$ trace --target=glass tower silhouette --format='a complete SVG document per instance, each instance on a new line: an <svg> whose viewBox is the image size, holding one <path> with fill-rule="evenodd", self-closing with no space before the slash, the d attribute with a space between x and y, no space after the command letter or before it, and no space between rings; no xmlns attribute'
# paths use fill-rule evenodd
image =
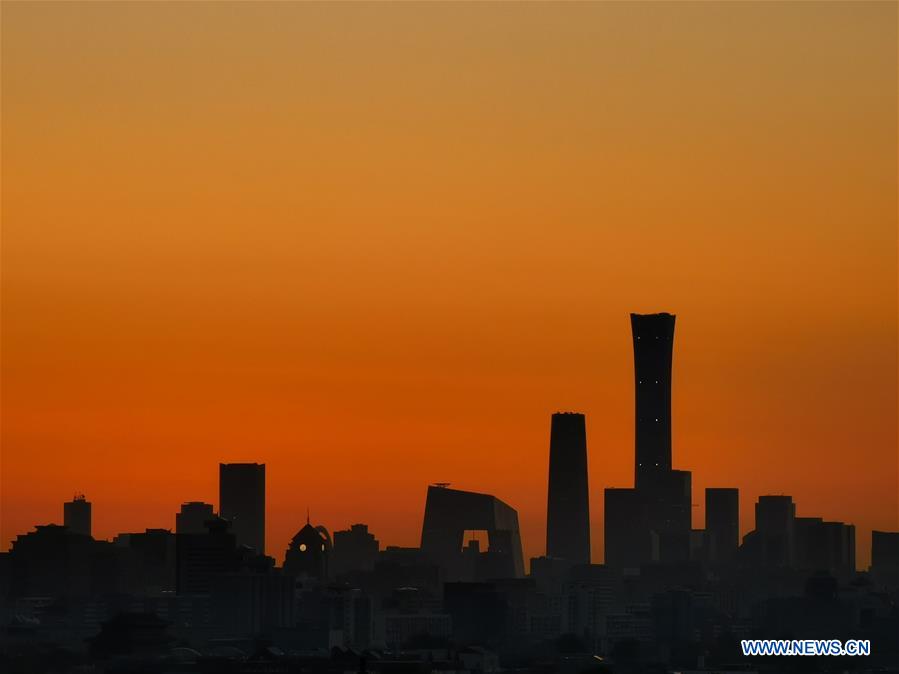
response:
<svg viewBox="0 0 899 674"><path fill-rule="evenodd" d="M554 413L552 417L551 427L547 522L546 556L564 559L576 564L590 564L590 534L585 415L576 413Z"/></svg>
<svg viewBox="0 0 899 674"><path fill-rule="evenodd" d="M671 469L672 464L671 439L671 390L672 358L675 316L667 313L645 315L631 314L631 320L635 367L635 485L637 489L652 491Z"/></svg>

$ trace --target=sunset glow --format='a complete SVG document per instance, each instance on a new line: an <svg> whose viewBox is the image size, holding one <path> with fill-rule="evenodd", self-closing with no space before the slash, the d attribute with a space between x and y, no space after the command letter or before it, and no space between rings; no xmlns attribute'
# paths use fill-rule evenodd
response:
<svg viewBox="0 0 899 674"><path fill-rule="evenodd" d="M418 545L428 483L490 493L519 510L525 558L544 554L550 414L561 409L586 413L593 558L602 561L602 489L633 484L635 394L629 312L674 312L673 463L693 472L694 527L702 527L704 487L739 487L743 534L753 526L752 505L760 494L793 495L799 514L856 523L859 567L868 564L871 529L899 528L897 433L897 6L893 3L459 3L2 3L2 429L0 452L0 550L38 523L61 522L63 501L82 491L93 504L94 535L171 527L182 500L217 502L218 463L247 461L267 464L267 553L279 559L307 518L332 530L365 521L383 545Z"/></svg>

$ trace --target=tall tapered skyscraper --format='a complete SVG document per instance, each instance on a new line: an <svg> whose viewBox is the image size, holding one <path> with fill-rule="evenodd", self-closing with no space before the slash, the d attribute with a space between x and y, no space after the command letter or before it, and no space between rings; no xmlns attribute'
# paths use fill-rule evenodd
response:
<svg viewBox="0 0 899 674"><path fill-rule="evenodd" d="M586 436L584 415L576 413L557 413L552 415L551 425L546 554L550 557L559 558L580 564L590 564L590 534Z"/></svg>
<svg viewBox="0 0 899 674"><path fill-rule="evenodd" d="M237 544L251 547L260 555L265 554L265 465L253 463L235 463L231 464L220 464L219 487L219 513L220 517L231 522L230 532L234 534Z"/></svg>
<svg viewBox="0 0 899 674"><path fill-rule="evenodd" d="M634 348L636 412L635 419L635 486L639 489L654 490L658 479L671 470L672 463L671 440L671 389L672 359L675 316L667 313L641 315L631 314L632 335Z"/></svg>

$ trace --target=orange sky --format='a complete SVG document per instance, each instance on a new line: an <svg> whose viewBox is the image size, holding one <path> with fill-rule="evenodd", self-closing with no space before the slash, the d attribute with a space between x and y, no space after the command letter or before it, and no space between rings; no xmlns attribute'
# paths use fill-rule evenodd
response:
<svg viewBox="0 0 899 674"><path fill-rule="evenodd" d="M633 483L633 391L628 311L677 312L674 385L674 465L694 472L695 527L702 527L705 486L740 486L743 533L752 527L752 504L760 493L793 494L799 515L853 521L859 528L859 564L868 564L870 528L897 529L897 6L893 3L493 4L2 3L2 443L0 447L0 548L35 524L62 520L62 502L82 490L93 503L96 535L172 525L181 500L217 500L218 461L259 461L268 464L268 552L279 558L310 507L313 519L334 530L364 520L384 544L417 545L427 483L492 492L520 510L526 556L543 554L550 413L563 408L587 413L594 558L602 556L602 488Z"/></svg>

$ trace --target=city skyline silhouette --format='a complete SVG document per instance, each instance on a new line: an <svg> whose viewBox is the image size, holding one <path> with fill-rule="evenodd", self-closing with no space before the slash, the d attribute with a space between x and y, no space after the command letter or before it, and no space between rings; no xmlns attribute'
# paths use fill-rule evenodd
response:
<svg viewBox="0 0 899 674"><path fill-rule="evenodd" d="M677 505L680 521L686 520L682 534L701 529L694 514L698 498L692 489L691 471L673 470L671 434L672 418L672 375L675 350L674 327L676 316L670 313L640 314L630 313L634 361L635 423L633 459L634 477L630 485L606 485L606 491L641 491L645 494L672 493L664 475L686 475L685 499ZM585 416L577 411L553 412L548 446L546 543L542 554L550 558L557 557L581 564L590 564L590 552L583 549L583 533L592 542L594 536L609 541L605 526L590 526L588 471L590 447L585 430ZM267 499L265 482L266 464L254 462L219 463L218 497L215 504L180 498L181 513L171 512L175 526L162 527L174 532L179 529L179 520L189 508L201 511L193 520L193 525L185 524L184 531L204 532L206 520L215 513L229 523L238 545L245 545L273 556L278 564L285 560L265 546ZM66 502L64 524L72 532L92 534L92 503L77 492L72 501ZM746 532L740 524L752 516L744 511L759 507L756 502L745 505L737 479L726 485L711 485L706 488L706 508L710 492L735 491L737 500L734 518L739 547ZM870 558L870 542L855 538L855 524L852 529L852 558L861 560L860 571L866 568L864 561ZM539 547L532 544L524 549L530 553L517 561L523 573L524 560L541 555ZM688 559L690 542L682 540L674 545L684 548L671 559ZM434 488L459 487L449 482L431 482L428 487L429 498ZM758 498L780 498L784 491L773 488ZM812 514L795 507L792 516ZM347 527L366 518L359 516L346 523ZM623 501L626 513L634 507L629 501ZM712 525L719 528L732 526L726 521ZM665 542L660 542L660 555L665 556ZM424 507L423 516L427 530L428 510ZM559 510L553 526L552 512L554 508ZM310 510L307 505L305 522L309 524ZM620 518L621 512L616 510L611 516ZM668 519L670 515L649 516Z"/></svg>
<svg viewBox="0 0 899 674"><path fill-rule="evenodd" d="M153 527L118 533L111 541L93 537L93 503L80 493L63 504L64 524L40 524L16 537L10 550L0 554L0 612L7 624L0 636L0 658L28 671L43 672L41 648L56 647L61 664L82 658L113 673L126 665L203 671L212 665L250 672L263 665L278 672L331 670L341 660L386 671L503 670L534 672L554 660L556 670L573 657L581 672L651 672L662 666L722 664L747 653L748 637L788 637L791 644L838 636L838 644L862 644L864 660L849 661L855 668L887 664L899 655L893 636L899 623L892 597L899 588L899 531L872 531L869 564L859 567L856 525L805 512L791 495L765 493L753 504L753 530L740 537L738 485L705 488L706 527L693 525L692 473L674 461L671 440L675 314L630 314L636 395L632 483L603 489L603 559L590 558L589 443L582 413L553 413L548 452L545 553L525 561L518 509L492 492L480 493L443 482L428 485L418 546L397 546L359 520L338 531L312 519L310 509L279 557L265 537L267 465L255 462L219 463L219 504L183 501L173 530ZM839 671L845 664L820 661L823 671ZM793 671L783 663L767 665L765 672Z"/></svg>
<svg viewBox="0 0 899 674"><path fill-rule="evenodd" d="M223 674L367 672L569 674L747 671L776 674L803 666L739 654L744 638L870 639L872 657L807 660L821 672L892 666L899 615L899 179L898 3L892 2L372 2L16 2L2 2L0 248L0 669L15 674Z"/></svg>
<svg viewBox="0 0 899 674"><path fill-rule="evenodd" d="M587 494L592 494L593 505L588 516L594 523L593 527L589 527L592 552L592 556L601 559L604 548L603 529L595 524L597 522L602 522L603 512L602 505L597 510L596 501L602 502L602 491L606 488L620 486L607 481L601 482L598 488L589 490ZM745 494L743 489L739 489L739 511L740 515L739 528L741 539L743 535L752 529L753 522L751 513L756 499L763 494L786 493L784 489L772 484L767 490L763 487L756 493ZM870 560L870 532L875 529L890 530L889 523L885 526L881 524L865 528L860 528L857 543L859 564L864 565ZM417 524L414 517L406 520L401 527L406 533L394 541L387 542L405 545L414 543L417 536ZM704 507L700 510L699 505L704 505L703 500L697 496L696 487L694 487L691 505L691 520L694 527L699 527L700 521L697 516L700 511L704 514ZM524 549L526 560L538 555L545 551L545 547L541 548L540 541L527 540L527 535L522 535L526 542ZM219 504L222 498L220 480L215 487L219 497L215 500L208 496L204 499L197 498L197 494L183 497L176 505L194 500ZM474 480L471 485L458 482L446 482L447 485L457 485L464 489L474 485L478 491L493 493L488 482ZM238 456L240 460L221 463L228 463L250 467L257 463L250 454L241 452ZM174 530L174 519L175 511L171 510L166 522L152 521L151 525ZM632 377L637 403L637 409L640 405L640 399L636 392L641 384L641 375L639 370L635 369ZM282 515L278 518L280 523L277 529L282 530L286 527L287 531L291 530L292 526L289 516ZM533 531L535 527L544 526L546 521L544 512L543 522L527 521L528 527L523 527L523 531ZM828 508L825 519L836 520L841 519L837 508ZM672 387L670 374L672 369L672 360L670 355L668 362L659 364L668 372L668 386ZM654 405L662 404L665 409L670 409L676 396L672 396L670 390L664 403L650 403ZM671 466L672 444L670 437L665 441L668 445L666 462ZM346 526L364 518L349 513L346 517ZM640 343L637 339L637 332L633 325L633 347L635 351L640 347ZM723 484L738 486L739 474L732 479L726 478ZM669 338L673 335L673 315L667 314L648 315L648 319L655 315L661 318L670 317L672 322L671 332ZM104 527L98 531L106 532L104 536L110 538L118 532L109 530ZM673 420L669 418L668 423L669 427L667 433L670 433L671 426L677 427L676 419ZM11 541L25 531L20 531L6 537ZM360 507L360 512L365 512L365 503L361 500L357 502ZM698 466L695 472L702 480L702 466ZM661 411L663 407L649 409L645 414L656 413L652 410ZM633 465L637 471L636 475L639 475L638 461L634 458ZM145 525L140 522L135 522L136 527L130 527L139 530ZM558 413L553 413L553 421L558 416L563 416L570 412ZM438 484L441 480L432 480L424 484ZM706 487L714 488L720 486L706 482ZM323 508L324 517L319 519L329 520L327 512ZM263 523L263 540L266 535L267 528ZM635 446L639 447L641 440L634 439ZM647 423L650 427L657 422L653 419ZM639 436L640 423L636 423L636 428ZM603 452L603 457L608 458L609 452ZM268 494L264 487L264 476L263 479L263 494ZM639 415L635 411L634 415L635 423ZM100 514L100 522L104 521L101 509ZM640 316L632 313L630 320L634 321L634 316ZM265 469L265 462L259 461L260 465ZM889 521L886 516L878 521ZM246 526L242 523L235 523L235 526ZM538 461L545 461L546 457L538 458ZM46 522L57 521L50 517ZM649 334L646 339L652 339L653 334ZM799 514L807 513L803 508ZM448 477L444 474L440 474L441 478ZM597 548L601 554L597 556ZM590 443L588 441L588 456ZM651 331L656 328L647 328ZM528 501L523 504L527 507ZM588 465L592 462L588 460ZM79 489L75 491L84 491ZM264 508L267 509L267 503Z"/></svg>

